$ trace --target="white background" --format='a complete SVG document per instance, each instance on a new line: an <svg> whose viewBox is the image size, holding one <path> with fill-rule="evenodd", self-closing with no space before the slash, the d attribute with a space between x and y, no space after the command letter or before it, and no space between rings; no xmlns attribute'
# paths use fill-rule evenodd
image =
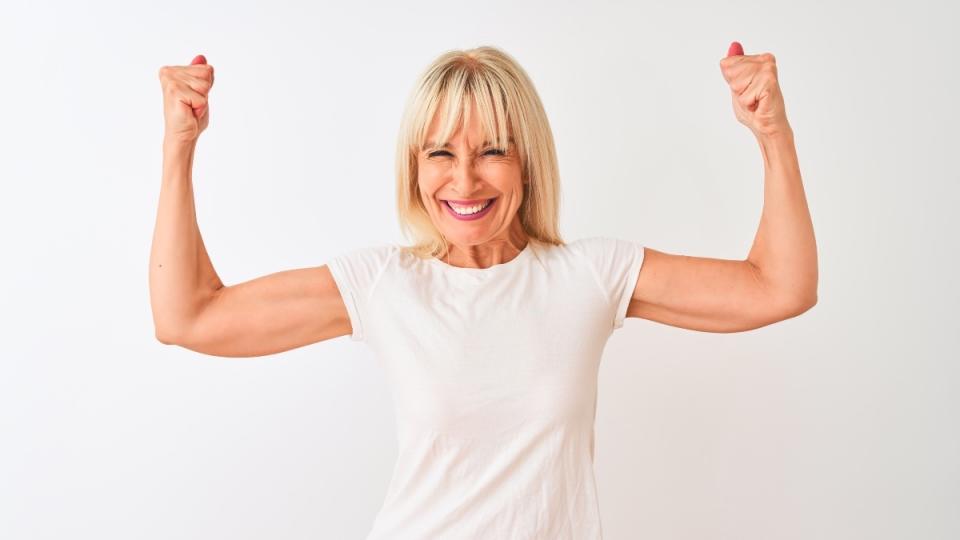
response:
<svg viewBox="0 0 960 540"><path fill-rule="evenodd" d="M609 341L601 369L596 466L605 539L636 539L948 539L960 537L960 439L958 423L958 139L957 7L948 3L711 2L655 4L460 3L167 3L5 2L0 10L0 317L0 537L7 539L362 539L382 502L396 452L393 412L384 374L370 350L343 337L272 356L238 359L209 356L156 342L149 303L148 262L160 184L163 119L158 69L204 54L216 70L210 125L198 144L194 177L199 226L217 271L227 285L286 269L320 265L345 250L381 242L403 242L395 212L394 144L403 103L421 69L445 50L488 44L503 48L525 67L539 90L556 136L563 186L561 229L567 241L599 234L631 239L674 253L742 260L750 248L763 204L760 146L737 120L718 64L732 40L742 41L747 54L774 53L818 240L820 260L819 304L800 317L747 333L710 335L631 318Z"/></svg>

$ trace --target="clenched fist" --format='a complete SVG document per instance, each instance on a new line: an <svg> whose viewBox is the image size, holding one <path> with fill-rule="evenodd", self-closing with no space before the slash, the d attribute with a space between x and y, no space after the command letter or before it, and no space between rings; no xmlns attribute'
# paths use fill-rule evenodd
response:
<svg viewBox="0 0 960 540"><path fill-rule="evenodd" d="M736 118L758 136L768 136L789 130L783 99L778 81L775 57L769 53L753 55L744 55L742 45L735 41L730 46L726 57L720 61L721 71L731 90L734 111Z"/></svg>
<svg viewBox="0 0 960 540"><path fill-rule="evenodd" d="M164 66L160 68L159 74L163 95L165 126L165 139L180 142L194 142L209 124L208 95L214 81L214 73L213 66L209 65L203 55L197 55L189 66Z"/></svg>

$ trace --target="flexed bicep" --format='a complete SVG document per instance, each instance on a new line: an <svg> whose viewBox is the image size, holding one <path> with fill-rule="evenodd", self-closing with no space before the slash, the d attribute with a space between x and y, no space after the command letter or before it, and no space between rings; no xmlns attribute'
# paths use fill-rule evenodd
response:
<svg viewBox="0 0 960 540"><path fill-rule="evenodd" d="M646 248L645 261L637 280L627 312L627 317L637 317L677 327L708 332L729 333L754 329L798 315L809 308L775 293L767 284L758 268L748 261L711 258L672 254Z"/></svg>

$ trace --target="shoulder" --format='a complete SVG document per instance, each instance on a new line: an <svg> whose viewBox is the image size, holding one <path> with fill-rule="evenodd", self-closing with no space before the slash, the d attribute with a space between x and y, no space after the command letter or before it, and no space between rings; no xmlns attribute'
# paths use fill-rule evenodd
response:
<svg viewBox="0 0 960 540"><path fill-rule="evenodd" d="M399 251L399 246L382 243L369 246L348 249L336 255L328 262L328 266L336 281L342 286L366 295L372 292L384 271Z"/></svg>
<svg viewBox="0 0 960 540"><path fill-rule="evenodd" d="M602 288L609 292L613 290L618 298L622 296L622 289L636 283L636 277L639 272L644 260L645 250L644 244L638 241L609 236L591 236L568 243L570 252L588 266Z"/></svg>
<svg viewBox="0 0 960 540"><path fill-rule="evenodd" d="M570 242L571 251L583 260L590 270L601 294L612 310L612 328L616 329L622 327L644 261L645 249L641 242L611 236L593 236Z"/></svg>

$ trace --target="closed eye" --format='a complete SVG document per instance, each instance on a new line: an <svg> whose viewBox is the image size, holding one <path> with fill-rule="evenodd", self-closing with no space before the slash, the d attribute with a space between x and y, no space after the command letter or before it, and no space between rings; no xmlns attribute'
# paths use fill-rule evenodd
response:
<svg viewBox="0 0 960 540"><path fill-rule="evenodd" d="M443 150L438 151L430 152L427 157L447 156L451 156L450 152ZM493 148L484 152L484 154L499 155L505 155L505 152L501 149Z"/></svg>

